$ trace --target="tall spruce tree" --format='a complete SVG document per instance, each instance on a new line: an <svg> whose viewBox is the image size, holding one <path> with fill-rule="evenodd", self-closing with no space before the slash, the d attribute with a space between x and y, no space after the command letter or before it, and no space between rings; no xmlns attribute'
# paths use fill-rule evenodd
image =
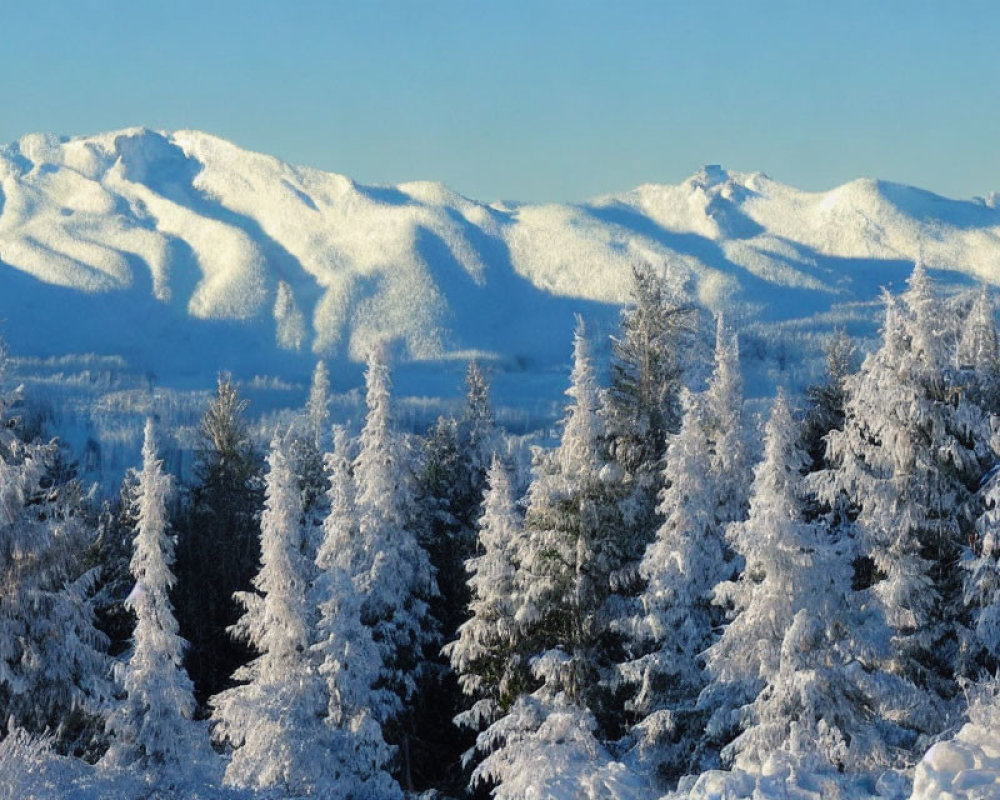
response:
<svg viewBox="0 0 1000 800"><path fill-rule="evenodd" d="M21 401L19 392L0 393L0 615L0 715L11 724L34 732L53 731L64 746L86 745L90 720L99 713L111 693L107 676L106 639L97 629L89 596L95 584L97 569L83 569L85 549L90 545L79 484L55 478L53 468L58 456L56 443L27 442L13 410Z"/></svg>
<svg viewBox="0 0 1000 800"><path fill-rule="evenodd" d="M517 695L523 681L521 662L514 648L517 642L515 615L518 588L515 560L518 546L523 546L523 524L516 509L508 474L499 458L494 455L479 525L479 554L467 561L471 599L469 604L470 618L458 628L458 637L444 648L463 692L474 701L472 708L462 713L456 721L460 724L476 729L495 720Z"/></svg>
<svg viewBox="0 0 1000 800"><path fill-rule="evenodd" d="M802 472L808 460L797 444L798 433L783 392L779 391L764 433L764 458L756 468L747 521L735 523L732 538L747 566L738 580L719 584L715 599L732 609L733 619L705 655L711 682L701 697L703 705L714 711L706 731L720 743L733 739L721 750L724 759L752 772L761 771L771 758L782 757L799 767L857 771L893 764L893 746L903 734L890 719L898 708L913 703L918 694L909 684L879 672L878 663L887 656L888 633L882 621L851 593L850 547L837 541L823 523L804 521Z"/></svg>
<svg viewBox="0 0 1000 800"><path fill-rule="evenodd" d="M113 765L127 765L137 762L146 766L177 764L190 755L195 744L191 720L196 706L192 683L183 667L183 653L187 643L178 635L178 626L169 597L175 579L171 570L174 554L174 540L168 532L167 500L172 489L172 481L157 456L152 420L146 420L141 469L131 502L136 523L133 555L129 567L136 584L125 604L135 613L136 621L131 652L126 661L116 664L115 673L125 697L106 722L112 743L103 761Z"/></svg>
<svg viewBox="0 0 1000 800"><path fill-rule="evenodd" d="M743 387L738 336L728 328L721 314L717 320L717 325L713 371L705 392L706 428L712 460L712 474L719 489L716 513L717 524L724 525L744 518L748 494L749 477L743 427Z"/></svg>
<svg viewBox="0 0 1000 800"><path fill-rule="evenodd" d="M330 383L329 372L325 362L321 360L317 362L313 373L307 403L307 415L315 449L321 451L324 445L330 418L329 401Z"/></svg>
<svg viewBox="0 0 1000 800"><path fill-rule="evenodd" d="M649 265L633 266L630 301L621 314L619 335L612 338L611 381L607 430L610 441L609 452L627 472L638 480L649 479L658 468L663 454L666 435L679 427L682 411L680 399L684 369L684 352L690 344L696 327L696 313L692 306L675 298L663 278Z"/></svg>
<svg viewBox="0 0 1000 800"><path fill-rule="evenodd" d="M706 428L705 397L685 393L683 404L685 411L679 432L669 437L658 511L662 521L640 564L640 575L644 582L637 614L627 622L633 658L621 666L622 675L635 689L629 708L637 721L631 732L631 745L636 759L667 782L691 768L706 714L696 704L705 682L700 655L711 644L712 632L723 616L711 603L712 589L729 576L724 531L716 519L718 488L714 482Z"/></svg>
<svg viewBox="0 0 1000 800"><path fill-rule="evenodd" d="M574 337L573 366L561 441L554 451L539 454L528 493L523 544L516 555L515 594L516 651L529 668L535 692L521 694L507 713L479 735L476 746L485 757L473 774L473 783L496 782L495 797L511 797L531 786L542 794L553 791L551 782L569 767L560 764L577 763L576 774L564 776L568 786L581 787L589 781L605 780L608 786L616 785L618 768L600 743L600 725L605 693L602 681L611 668L607 603L611 577L622 565L623 553L616 535L622 526L603 476L607 476L600 394L581 321ZM521 774L532 762L533 775ZM560 740L565 747L549 747Z"/></svg>
<svg viewBox="0 0 1000 800"><path fill-rule="evenodd" d="M989 414L1000 414L1000 348L994 314L994 306L987 287L982 285L963 324L958 340L955 359L971 399Z"/></svg>
<svg viewBox="0 0 1000 800"><path fill-rule="evenodd" d="M264 509L260 529L261 566L253 581L255 591L236 594L245 611L230 632L250 644L258 654L252 662L237 669L232 678L241 683L212 697L213 736L234 749L224 777L228 784L262 789L277 788L300 795L325 791L328 780L336 776L327 753L337 741L333 728L325 723L327 708L325 687L310 657L310 617L306 601L308 565L303 555L302 505L298 485L280 436L275 436L268 459Z"/></svg>
<svg viewBox="0 0 1000 800"><path fill-rule="evenodd" d="M324 536L316 557L318 575L309 595L318 613L312 653L325 686L327 703L326 723L335 739L335 746L324 756L333 766L337 779L325 788L333 796L377 800L402 797L399 785L389 774L393 753L383 737L381 721L392 718L399 710L400 698L380 682L383 676L382 653L373 640L371 630L361 622L364 597L357 591L352 576L366 554L357 551L358 543L348 438L343 427L335 426L333 439L334 450L326 459L329 478L328 503L330 511L323 524Z"/></svg>
<svg viewBox="0 0 1000 800"><path fill-rule="evenodd" d="M359 562L352 576L357 590L365 596L362 616L382 654L382 683L397 693L403 711L408 711L421 669L430 648L439 638L429 614L428 601L438 593L434 574L426 551L421 546L413 529L414 507L410 459L393 427L391 411L391 385L384 350L378 347L369 358L366 374L367 415L360 437L360 449L353 467L358 522L357 535ZM401 782L406 790L413 787L411 748L415 720L404 712L394 719L382 721L389 741L401 748Z"/></svg>
<svg viewBox="0 0 1000 800"><path fill-rule="evenodd" d="M955 568L962 545L974 536L974 489L990 462L986 421L980 409L957 391L948 366L952 360L935 330L939 319L933 288L921 264L916 265L902 304L887 294L881 347L865 359L859 372L846 380L845 425L828 435L828 458L833 468L816 474L814 484L821 500L831 507L844 506L859 548L854 585L861 590L870 588L895 633L891 671L926 688L940 701L955 696L954 672L964 657L959 645L964 639L960 572ZM942 711L923 721L932 729L945 717Z"/></svg>
<svg viewBox="0 0 1000 800"><path fill-rule="evenodd" d="M262 504L259 457L250 439L245 418L248 402L240 397L230 375L219 376L216 395L209 404L201 423L201 440L195 463L195 481L176 527L178 531L175 606L181 634L191 643L185 665L195 684L196 698L201 702L223 689L235 669L249 660L250 654L243 643L228 638L225 631L240 617L240 610L233 598L237 592L249 590L260 558L259 515Z"/></svg>

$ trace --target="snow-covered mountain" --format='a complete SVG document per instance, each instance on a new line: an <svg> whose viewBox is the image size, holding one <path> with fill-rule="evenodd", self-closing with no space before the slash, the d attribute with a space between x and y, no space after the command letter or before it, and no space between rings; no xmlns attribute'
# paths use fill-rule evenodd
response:
<svg viewBox="0 0 1000 800"><path fill-rule="evenodd" d="M610 323L627 294L630 265L637 260L662 265L678 289L705 305L757 322L813 317L875 298L881 285L900 281L919 255L930 267L1000 283L1000 209L995 199L955 201L912 187L865 179L822 193L805 193L755 173L732 173L712 165L677 186L650 185L572 205L487 204L467 199L434 182L367 187L342 176L290 165L197 131L159 132L139 128L73 139L33 134L0 149L0 330L18 354L113 353L162 376L210 375L219 367L298 374L317 356L357 360L375 338L392 337L404 360L440 360L480 352L525 369L566 361L574 311Z"/></svg>

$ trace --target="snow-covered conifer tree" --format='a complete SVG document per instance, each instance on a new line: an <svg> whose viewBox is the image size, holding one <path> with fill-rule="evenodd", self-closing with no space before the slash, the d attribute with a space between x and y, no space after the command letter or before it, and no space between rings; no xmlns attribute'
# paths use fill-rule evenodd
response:
<svg viewBox="0 0 1000 800"><path fill-rule="evenodd" d="M365 597L361 620L371 628L373 637L381 652L383 672L380 680L396 692L404 705L411 700L428 648L437 641L437 632L429 611L428 601L438 592L429 557L416 537L413 524L414 506L410 464L403 443L393 429L390 402L390 380L384 350L378 347L370 356L366 373L367 416L360 437L360 448L353 467L357 516L357 547L360 560L352 576L356 589ZM387 730L390 741L400 741L404 788L410 789L407 721L399 718L396 738ZM380 720L385 726L390 720Z"/></svg>
<svg viewBox="0 0 1000 800"><path fill-rule="evenodd" d="M90 539L83 523L82 499L78 484L54 481L49 473L57 455L57 445L24 442L9 414L19 399L18 393L0 394L0 587L0 718L35 732L51 729L60 737L71 735L72 712L98 713L110 692L104 636L97 630L89 597L98 570L83 570L79 567Z"/></svg>
<svg viewBox="0 0 1000 800"><path fill-rule="evenodd" d="M378 685L382 672L382 654L361 618L364 598L357 591L351 575L366 555L356 551L358 545L348 442L345 429L338 425L334 430L334 450L327 458L330 485L328 497L330 511L323 525L324 537L316 558L319 573L311 594L318 610L316 640L311 649L324 682L327 701L326 716L327 735L332 736L332 746L326 756L331 777L322 789L331 796L377 800L401 797L400 787L387 771L393 752L383 738L381 720L389 718L399 710L399 699L395 693Z"/></svg>
<svg viewBox="0 0 1000 800"><path fill-rule="evenodd" d="M324 570L336 564L353 576L362 566L363 553L357 551L357 521L355 503L355 492L351 471L350 441L345 426L338 425L333 428L333 451L325 455L325 467L329 480L327 495L330 510L323 523L323 538L316 557L317 565Z"/></svg>
<svg viewBox="0 0 1000 800"><path fill-rule="evenodd" d="M471 592L470 618L458 628L458 638L444 648L465 694L475 699L473 708L461 716L458 722L476 728L483 722L493 722L501 708L510 702L517 690L519 664L514 648L517 639L514 617L517 591L515 555L523 534L521 520L515 508L509 478L499 458L494 455L479 525L479 553L467 562Z"/></svg>
<svg viewBox="0 0 1000 800"><path fill-rule="evenodd" d="M659 508L662 522L639 567L646 586L639 598L640 612L627 626L637 658L622 665L623 677L637 688L630 707L640 718L632 733L639 760L652 765L659 774L676 774L685 768L700 735L698 697L705 684L700 655L710 643L714 626L722 616L711 604L712 589L729 575L724 535L716 519L718 490L713 482L711 455L708 449L704 397L685 393L683 403L685 411L679 432L669 438Z"/></svg>
<svg viewBox="0 0 1000 800"><path fill-rule="evenodd" d="M622 566L622 552L614 536L621 526L602 479L607 461L603 458L601 399L581 322L575 334L573 366L560 446L537 457L535 475L528 492L523 545L515 555L515 595L516 650L541 686L530 695L521 695L508 712L478 736L477 749L486 756L474 773L474 780L497 781L496 797L513 797L530 785L543 795L555 791L553 781L568 768L577 769L576 774L563 776L571 796L587 796L580 787L599 773L605 776L610 787L616 780L603 770L617 770L595 736L597 725L594 713L600 704L602 672L610 672L610 654L604 651L608 629L607 601L611 575ZM533 775L524 774L531 762Z"/></svg>
<svg viewBox="0 0 1000 800"><path fill-rule="evenodd" d="M734 616L719 640L706 650L706 666L713 680L702 696L702 704L714 712L708 727L709 734L725 740L736 729L740 734L722 750L723 757L750 771L760 771L772 756L783 756L800 765L853 771L892 764L891 742L901 740L888 712L889 704L879 707L879 693L892 693L900 706L915 701L913 686L877 671L889 635L880 617L864 607L851 592L850 548L837 541L823 524L803 522L802 473L806 460L796 441L797 433L783 391L779 391L764 433L764 458L755 471L748 518L733 537L747 566L738 581L722 583L716 589L717 601L732 607Z"/></svg>
<svg viewBox="0 0 1000 800"><path fill-rule="evenodd" d="M984 284L977 295L959 334L956 355L957 365L963 374L971 397L986 413L1000 414L1000 348L994 315L994 307L987 288Z"/></svg>
<svg viewBox="0 0 1000 800"><path fill-rule="evenodd" d="M307 404L307 414L315 448L321 452L330 417L329 406L330 400L329 395L330 387L329 372L325 362L321 360L317 362L313 374Z"/></svg>
<svg viewBox="0 0 1000 800"><path fill-rule="evenodd" d="M706 392L706 426L712 455L712 473L718 481L719 491L716 515L719 524L724 525L743 518L746 507L749 478L743 434L743 387L739 356L738 335L730 332L720 314L717 321L714 367Z"/></svg>
<svg viewBox="0 0 1000 800"><path fill-rule="evenodd" d="M821 500L834 509L847 503L858 549L856 585L871 590L896 634L892 661L886 665L892 672L932 688L934 697L947 699L958 692L953 679L959 660L957 622L961 617L961 575L955 567L961 547L973 534L971 491L991 461L985 417L977 407L955 391L946 367L951 361L936 335L935 302L925 270L917 265L902 306L888 294L881 347L865 359L859 372L846 380L845 427L828 435L828 459L833 468L816 474L812 482ZM921 722L933 725L940 712Z"/></svg>
<svg viewBox="0 0 1000 800"><path fill-rule="evenodd" d="M665 279L649 265L633 268L631 300L621 314L619 335L612 340L611 385L609 392L607 433L610 453L636 486L643 509L639 513L641 524L647 524L656 501L657 474L660 469L667 433L677 431L681 416L680 395L685 360L683 354L690 349L696 322L694 307L677 299Z"/></svg>
<svg viewBox="0 0 1000 800"><path fill-rule="evenodd" d="M397 672L390 680L398 685L404 699L412 689L412 676L404 665L417 659L434 634L424 626L428 600L437 590L426 552L420 546L410 526L412 507L412 486L405 449L393 429L390 404L391 390L388 367L382 350L376 349L369 360L366 376L368 414L360 437L360 449L353 466L358 527L358 552L365 560L353 575L359 589L366 597L364 615L383 651L386 668Z"/></svg>
<svg viewBox="0 0 1000 800"><path fill-rule="evenodd" d="M143 463L132 502L136 528L130 569L136 583L127 603L137 616L132 649L127 661L116 665L116 675L126 697L108 719L107 726L112 741L104 762L113 765L126 765L137 761L146 765L177 764L192 752L194 731L191 721L195 708L192 683L183 666L183 652L187 644L179 635L169 594L175 580L172 570L174 541L168 530L166 503L172 488L172 481L157 456L152 420L146 421L142 454Z"/></svg>
<svg viewBox="0 0 1000 800"><path fill-rule="evenodd" d="M470 361L466 373L466 402L459 426L460 445L464 453L473 477L477 510L478 501L486 487L486 476L491 467L493 456L499 452L502 444L502 437L497 427L495 416L490 400L490 385L482 369L476 361Z"/></svg>
<svg viewBox="0 0 1000 800"><path fill-rule="evenodd" d="M972 627L979 644L986 652L987 669L995 672L1000 665L1000 482L995 473L988 476L981 491L984 509L977 521L976 530L977 536L974 546L966 550L962 563L967 573L964 588L964 599L972 614Z"/></svg>
<svg viewBox="0 0 1000 800"><path fill-rule="evenodd" d="M554 649L533 660L531 666L534 677L542 686L531 694L520 697L507 714L478 736L476 748L487 756L473 769L472 786L493 785L491 796L496 800L522 800L526 798L580 798L584 800L637 800L653 796L651 786L613 757L598 737L598 724L592 712L557 687L570 686L578 669L571 656L559 649Z"/></svg>
<svg viewBox="0 0 1000 800"><path fill-rule="evenodd" d="M995 371L1000 360L1000 346L998 342L993 305L985 283L978 292L960 334L956 356L957 365L961 368L970 368L983 371Z"/></svg>
<svg viewBox="0 0 1000 800"><path fill-rule="evenodd" d="M717 735L736 728L738 718L735 712L754 699L766 681L777 673L782 639L795 614L803 604L803 578L811 564L810 550L818 546L815 528L802 522L798 487L800 470L804 465L804 458L796 447L789 409L783 392L779 392L765 431L764 458L755 470L748 519L732 524L729 536L745 561L744 571L738 580L720 583L715 589L716 603L733 607L733 618L719 639L706 652L706 665L712 681L703 696L703 703L714 709L709 734Z"/></svg>
<svg viewBox="0 0 1000 800"><path fill-rule="evenodd" d="M265 507L261 520L261 567L253 581L256 592L239 593L238 598L246 611L231 631L251 644L260 655L232 676L240 685L225 690L211 699L214 738L235 748L224 777L229 784L258 788L280 787L295 793L314 793L322 789L330 774L327 752L333 743L332 729L323 722L326 715L326 692L309 656L309 616L306 603L307 565L302 553L301 496L280 435L272 440L265 494Z"/></svg>
<svg viewBox="0 0 1000 800"><path fill-rule="evenodd" d="M524 547L517 557L520 569L516 621L526 632L536 655L558 646L571 655L579 671L569 686L562 687L574 700L586 703L585 695L593 685L595 662L586 651L594 645L599 634L597 613L607 595L609 575L621 564L614 543L606 538L612 528L601 516L607 512L600 475L604 464L601 442L603 424L599 391L581 320L575 335L571 384L566 393L571 399L563 423L563 433L558 447L552 452L541 454L527 497Z"/></svg>

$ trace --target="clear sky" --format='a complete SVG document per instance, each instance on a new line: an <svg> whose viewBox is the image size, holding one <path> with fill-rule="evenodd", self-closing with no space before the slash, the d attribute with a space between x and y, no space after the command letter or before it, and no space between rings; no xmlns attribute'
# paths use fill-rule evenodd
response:
<svg viewBox="0 0 1000 800"><path fill-rule="evenodd" d="M963 198L1000 189L1000 3L854 0L630 2L359 0L352 2L165 0L0 2L0 143L37 130L73 136L134 125L168 129L197 128L231 139L239 145L374 183L435 178L476 199L575 200L648 182L678 182L707 162L757 172L806 189L825 189L856 177L883 177Z"/></svg>

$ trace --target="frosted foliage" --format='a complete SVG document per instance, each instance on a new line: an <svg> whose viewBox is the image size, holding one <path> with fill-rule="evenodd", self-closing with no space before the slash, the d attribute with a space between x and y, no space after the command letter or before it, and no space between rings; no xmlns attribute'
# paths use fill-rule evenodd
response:
<svg viewBox="0 0 1000 800"><path fill-rule="evenodd" d="M932 579L933 564L923 556L931 548L947 557L956 552L963 535L960 524L968 496L966 483L982 473L989 457L985 443L989 440L985 418L975 405L949 393L940 373L931 369L927 349L937 348L921 330L921 315L927 315L926 281L918 267L906 298L916 306L913 311L902 308L892 296L885 296L886 312L880 348L865 359L860 371L846 380L845 424L843 431L832 431L828 437L828 456L835 469L817 475L814 485L821 499L835 505L844 497L858 509L856 522L862 552L869 555L884 578L873 587L891 625L903 635L915 634L914 644L928 643L935 630L927 625L942 604L941 589Z"/></svg>
<svg viewBox="0 0 1000 800"><path fill-rule="evenodd" d="M907 290L903 296L903 300L911 315L913 324L909 326L910 334L910 348L914 356L921 359L926 370L936 372L944 365L943 326L940 304L934 290L932 281L928 274L922 261L918 260L907 282Z"/></svg>
<svg viewBox="0 0 1000 800"><path fill-rule="evenodd" d="M390 717L397 709L396 697L384 689L374 689L381 672L381 654L368 629L361 621L362 598L356 592L349 573L342 567L324 558L314 588L319 614L316 632L316 642L311 649L326 698L325 720L321 732L336 739L335 749L320 756L337 776L337 784L323 790L333 792L330 796L372 799L401 797L400 789L386 770L394 752L384 741L379 720Z"/></svg>
<svg viewBox="0 0 1000 800"><path fill-rule="evenodd" d="M742 733L722 752L740 768L758 773L778 756L805 771L835 769L852 773L870 771L892 765L898 759L889 743L894 737L892 726L881 717L891 715L878 704L879 691L899 691L898 699L911 698L916 692L888 676L881 676L866 669L858 659L859 649L849 633L855 623L846 613L849 575L842 569L831 575L826 569L836 567L830 560L814 565L813 585L820 593L819 600L797 611L781 642L779 666L752 703L741 710ZM830 576L827 587L823 585L825 576Z"/></svg>
<svg viewBox="0 0 1000 800"><path fill-rule="evenodd" d="M742 518L745 507L748 479L745 447L743 439L743 389L739 358L738 336L729 331L720 315L717 322L714 369L706 391L706 425L712 456L712 475L717 479L719 488L717 518L720 524L725 524Z"/></svg>
<svg viewBox="0 0 1000 800"><path fill-rule="evenodd" d="M97 577L96 569L81 573L79 566L88 537L79 506L82 501L72 484L42 483L58 452L55 444L22 443L15 435L5 415L18 398L17 392L0 396L0 600L0 716L35 731L53 728L72 710L96 711L110 690L104 676L109 669L102 651L106 641L94 626L93 611L87 599Z"/></svg>
<svg viewBox="0 0 1000 800"><path fill-rule="evenodd" d="M802 521L800 472L805 460L796 443L796 431L783 394L779 393L765 430L764 459L755 471L748 518L734 537L747 564L738 582L721 584L716 591L718 599L732 604L735 616L717 643L706 651L706 663L713 680L701 699L714 713L708 730L722 732L737 719L740 733L722 752L723 758L750 772L760 772L779 754L802 769L830 769L853 772L891 765L896 757L891 743L900 739L893 720L901 720L900 707L925 716L933 713L911 684L877 670L877 662L886 659L888 634L880 618L865 608L851 588L852 568L846 553L822 526Z"/></svg>
<svg viewBox="0 0 1000 800"><path fill-rule="evenodd" d="M322 746L322 737L317 737L315 720L325 717L326 700L322 682L311 668L307 654L308 622L306 603L306 563L302 554L301 497L281 436L274 437L268 459L264 509L261 519L261 567L253 581L256 593L236 593L246 611L231 631L251 644L260 656L235 672L232 678L243 683L212 698L215 739L228 742L235 750L226 771L227 784L256 787L283 786L296 791L308 789Z"/></svg>
<svg viewBox="0 0 1000 800"><path fill-rule="evenodd" d="M147 419L142 454L143 463L132 501L134 514L137 521L130 570L137 584L128 602L136 617L132 651L127 662L116 665L116 675L125 695L122 704L111 713L107 725L113 741L105 758L106 763L120 765L136 761L177 764L190 752L195 728L190 722L195 706L192 683L183 667L183 655L186 643L178 634L178 626L169 597L175 578L171 570L174 556L174 541L168 530L166 503L172 488L171 478L163 471L163 462L157 458L152 421Z"/></svg>
<svg viewBox="0 0 1000 800"><path fill-rule="evenodd" d="M977 547L967 551L961 563L966 571L964 598L973 615L973 627L978 640L994 658L1000 660L1000 481L994 476L983 489L983 501L985 509L977 521Z"/></svg>
<svg viewBox="0 0 1000 800"><path fill-rule="evenodd" d="M779 672L782 640L797 611L807 603L807 592L825 591L825 587L813 585L817 578L811 571L814 553L821 547L820 534L815 527L801 521L801 502L799 498L799 471L804 464L804 457L796 445L796 433L784 394L779 392L765 430L763 460L755 470L748 518L731 526L730 538L745 561L744 572L737 581L721 583L715 590L716 602L732 605L734 617L720 638L705 652L706 666L712 680L704 699L720 698L714 717L721 725L734 709L754 698L759 690Z"/></svg>
<svg viewBox="0 0 1000 800"><path fill-rule="evenodd" d="M406 454L401 441L393 429L390 408L390 380L384 352L377 348L370 357L366 374L367 417L360 438L360 450L354 464L358 530L357 543L353 551L358 557L353 573L356 589L365 596L364 620L373 626L373 634L383 651L383 662L391 673L386 676L406 696L413 690L413 676L393 666L404 654L418 652L433 634L426 623L428 598L437 591L428 555L419 544L408 522L413 504L411 480Z"/></svg>
<svg viewBox="0 0 1000 800"><path fill-rule="evenodd" d="M995 371L1000 365L1000 347L998 343L993 306L987 289L984 284L974 302L960 334L956 359L959 367L970 367L978 371L988 373Z"/></svg>
<svg viewBox="0 0 1000 800"><path fill-rule="evenodd" d="M330 483L327 495L330 509L323 523L323 538L317 553L317 565L324 570L336 565L353 575L359 566L364 554L357 551L355 493L351 470L350 445L346 429L342 426L334 426L333 451L324 456L325 467Z"/></svg>
<svg viewBox="0 0 1000 800"><path fill-rule="evenodd" d="M716 501L705 427L704 397L687 394L683 400L684 411L680 431L669 439L658 512L663 520L652 543L647 548L640 565L640 573L647 584L640 598L642 614L633 621L632 636L640 642L653 642L655 649L645 657L624 666L625 677L640 684L633 703L638 712L649 713L665 702L677 704L686 693L696 692L701 680L700 654L709 643L712 620L709 606L712 588L725 577L724 540L715 517ZM669 676L670 699L658 697L653 689L657 677Z"/></svg>
<svg viewBox="0 0 1000 800"><path fill-rule="evenodd" d="M600 459L598 446L599 438L603 433L603 421L600 416L601 400L582 319L578 317L574 338L573 367L570 378L570 386L566 392L571 401L567 408L567 415L563 422L563 433L557 455L562 474L566 481L585 480L599 467Z"/></svg>
<svg viewBox="0 0 1000 800"><path fill-rule="evenodd" d="M474 474L484 474L489 470L494 454L499 452L503 443L502 434L498 431L493 410L489 399L490 386L478 363L474 360L469 364L466 374L466 405L460 430L464 430L470 459L469 465Z"/></svg>
<svg viewBox="0 0 1000 800"><path fill-rule="evenodd" d="M524 545L517 557L519 567L516 622L527 630L538 628L543 641L573 650L578 671L564 688L576 694L582 690L580 675L592 667L583 651L594 643L601 623L597 612L607 589L610 573L617 565L606 540L612 528L602 525L599 480L602 464L598 437L602 431L597 387L582 330L579 326L574 343L574 363L568 395L574 400L567 407L562 438L556 450L538 454L534 477L528 491Z"/></svg>
<svg viewBox="0 0 1000 800"><path fill-rule="evenodd" d="M498 701L511 696L511 681L515 673L514 646L517 640L514 616L518 589L515 559L518 546L523 537L522 523L515 509L509 478L499 458L495 456L488 475L488 484L479 525L479 554L467 561L471 599L469 605L470 618L459 627L457 640L445 648L464 694L486 699L489 708L495 708ZM474 727L478 724L478 716L487 711L487 706L479 705L471 716L463 715L462 720Z"/></svg>
<svg viewBox="0 0 1000 800"><path fill-rule="evenodd" d="M330 418L329 404L330 400L330 382L329 373L326 363L322 360L317 362L312 378L307 404L307 413L314 444L317 450L321 450Z"/></svg>
<svg viewBox="0 0 1000 800"><path fill-rule="evenodd" d="M652 797L650 787L613 758L594 734L598 724L591 713L568 699L564 693L553 691L551 687L562 682L554 674L566 671L570 657L560 651L548 651L534 662L533 669L538 679L544 681L541 689L517 700L508 714L477 737L477 749L488 754L472 773L473 784L496 784L491 796L497 800L522 800L535 797L556 800L616 800Z"/></svg>

